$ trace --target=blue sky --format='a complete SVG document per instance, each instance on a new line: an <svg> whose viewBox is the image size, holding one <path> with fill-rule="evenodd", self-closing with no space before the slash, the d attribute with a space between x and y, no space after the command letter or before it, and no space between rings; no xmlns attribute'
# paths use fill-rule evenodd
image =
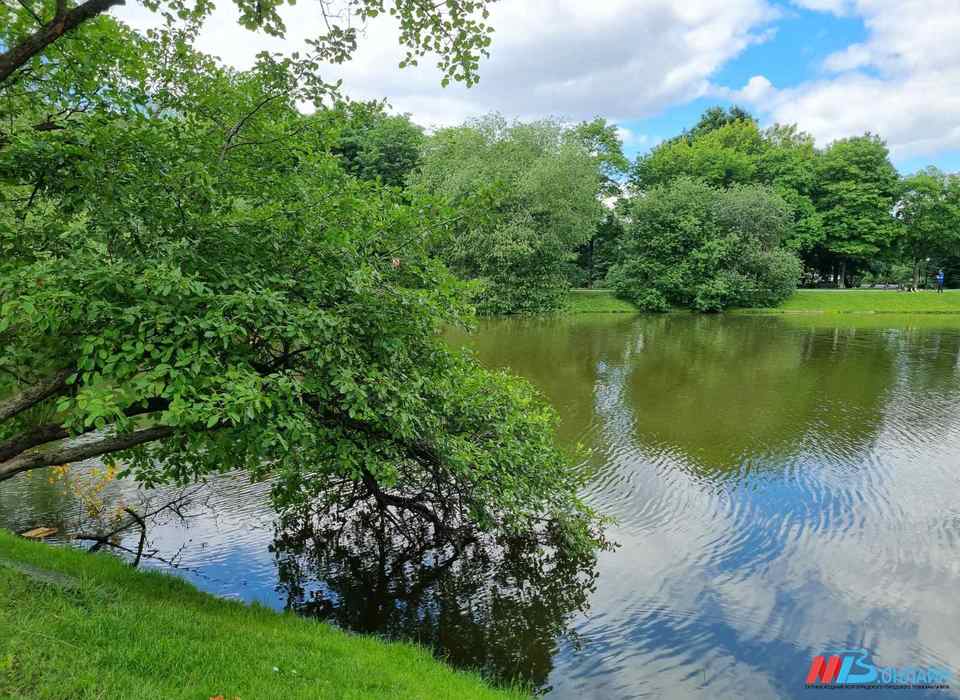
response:
<svg viewBox="0 0 960 700"><path fill-rule="evenodd" d="M770 38L751 46L716 71L710 80L714 85L734 91L741 89L753 76L762 75L780 89L796 88L824 76L824 63L828 57L852 45L865 43L871 35L861 16L841 16L828 12L810 10L782 3L776 3L783 16L770 24ZM672 136L696 123L703 111L714 105L728 106L739 103L759 116L762 125L766 126L774 121L753 105L719 94L710 94L668 107L655 116L635 120L623 119L617 123L633 132L647 137L642 144L628 143L625 148L632 159L657 142ZM931 154L895 157L894 162L902 172L909 173L932 164L949 171L960 171L960 150L945 149ZM877 73L867 67L862 73L878 77Z"/></svg>

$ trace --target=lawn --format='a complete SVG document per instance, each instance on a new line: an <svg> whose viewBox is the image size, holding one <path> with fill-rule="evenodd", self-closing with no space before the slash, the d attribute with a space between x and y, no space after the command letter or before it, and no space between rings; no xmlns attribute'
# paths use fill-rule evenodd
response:
<svg viewBox="0 0 960 700"><path fill-rule="evenodd" d="M106 554L89 555L76 550L30 542L0 530L0 696L6 700L79 700L96 698L205 700L221 696L227 700L350 698L521 698L522 693L494 690L477 675L455 671L421 648L342 632L325 624L213 597L179 579L155 572L140 572Z"/></svg>
<svg viewBox="0 0 960 700"><path fill-rule="evenodd" d="M960 314L960 290L947 290L942 295L930 290L910 293L891 290L855 290L798 290L793 296L778 307L770 308L736 309L732 313L751 314L784 313L886 313L909 314ZM587 313L635 313L639 310L630 302L617 298L611 290L577 289L569 293L566 313L574 314Z"/></svg>
<svg viewBox="0 0 960 700"><path fill-rule="evenodd" d="M599 289L577 289L569 291L567 313L575 314L584 313L637 313L636 307L629 302L615 297L612 291Z"/></svg>
<svg viewBox="0 0 960 700"><path fill-rule="evenodd" d="M933 291L905 292L890 290L857 290L798 290L793 296L778 307L771 309L742 310L741 313L787 312L860 313L960 313L960 290L949 290L940 295Z"/></svg>

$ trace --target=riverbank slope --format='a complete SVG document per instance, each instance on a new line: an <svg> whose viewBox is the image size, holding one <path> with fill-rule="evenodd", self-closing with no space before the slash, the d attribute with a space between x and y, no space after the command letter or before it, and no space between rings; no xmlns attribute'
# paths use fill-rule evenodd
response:
<svg viewBox="0 0 960 700"><path fill-rule="evenodd" d="M219 697L229 699L412 698L502 699L526 697L520 693L493 690L477 675L459 672L444 665L422 648L347 633L322 623L210 596L177 578L156 572L138 571L108 554L90 555L77 550L31 542L0 529L0 698L41 700L47 698L202 699Z"/></svg>

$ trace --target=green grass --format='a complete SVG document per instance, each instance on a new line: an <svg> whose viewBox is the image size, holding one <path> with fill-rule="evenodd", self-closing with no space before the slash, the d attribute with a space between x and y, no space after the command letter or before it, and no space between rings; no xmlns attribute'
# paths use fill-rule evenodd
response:
<svg viewBox="0 0 960 700"><path fill-rule="evenodd" d="M904 313L908 314L927 313L931 314L944 313L960 313L960 290L949 290L940 295L930 290L909 293L892 290L858 290L798 290L793 296L778 307L771 309L741 309L737 313L876 313Z"/></svg>
<svg viewBox="0 0 960 700"><path fill-rule="evenodd" d="M796 313L858 313L923 314L960 314L960 290L947 290L942 295L929 290L910 293L891 290L856 290L799 290L783 304L775 308L737 309L731 312L743 314ZM593 289L576 289L569 292L566 313L571 314L596 313L637 313L638 309L630 302L617 298L611 290Z"/></svg>
<svg viewBox="0 0 960 700"><path fill-rule="evenodd" d="M478 675L455 671L433 658L427 650L408 644L389 643L340 631L325 624L209 596L180 579L154 572L139 572L109 555L88 555L77 550L30 542L0 530L0 697L5 700L174 699L206 700L217 696L245 700L310 698L524 698L519 692L493 690Z"/></svg>
<svg viewBox="0 0 960 700"><path fill-rule="evenodd" d="M573 314L588 313L637 313L637 308L629 302L615 297L612 291L596 289L576 289L569 292L567 313Z"/></svg>

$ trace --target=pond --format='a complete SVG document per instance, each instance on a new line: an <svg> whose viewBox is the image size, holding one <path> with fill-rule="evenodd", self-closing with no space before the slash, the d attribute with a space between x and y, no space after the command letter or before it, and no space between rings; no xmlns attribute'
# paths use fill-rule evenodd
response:
<svg viewBox="0 0 960 700"><path fill-rule="evenodd" d="M556 698L801 698L812 657L836 649L865 648L879 667L937 667L952 672L952 690L911 690L910 697L956 697L960 692L960 319L947 316L678 316L602 316L493 320L452 341L472 346L485 365L509 368L536 384L561 414L561 440L588 448L589 502L615 520L608 535L620 545L591 566L480 549L452 562L410 561L361 539L334 549L306 529L276 527L266 499L268 488L229 474L211 483L182 519L169 517L150 532L152 548L178 565L175 571L213 593L300 611L356 630L423 641L452 662L503 677L520 677ZM36 474L0 486L0 526L19 528L61 520L78 507L70 493ZM133 485L111 483L106 498L131 498Z"/></svg>

